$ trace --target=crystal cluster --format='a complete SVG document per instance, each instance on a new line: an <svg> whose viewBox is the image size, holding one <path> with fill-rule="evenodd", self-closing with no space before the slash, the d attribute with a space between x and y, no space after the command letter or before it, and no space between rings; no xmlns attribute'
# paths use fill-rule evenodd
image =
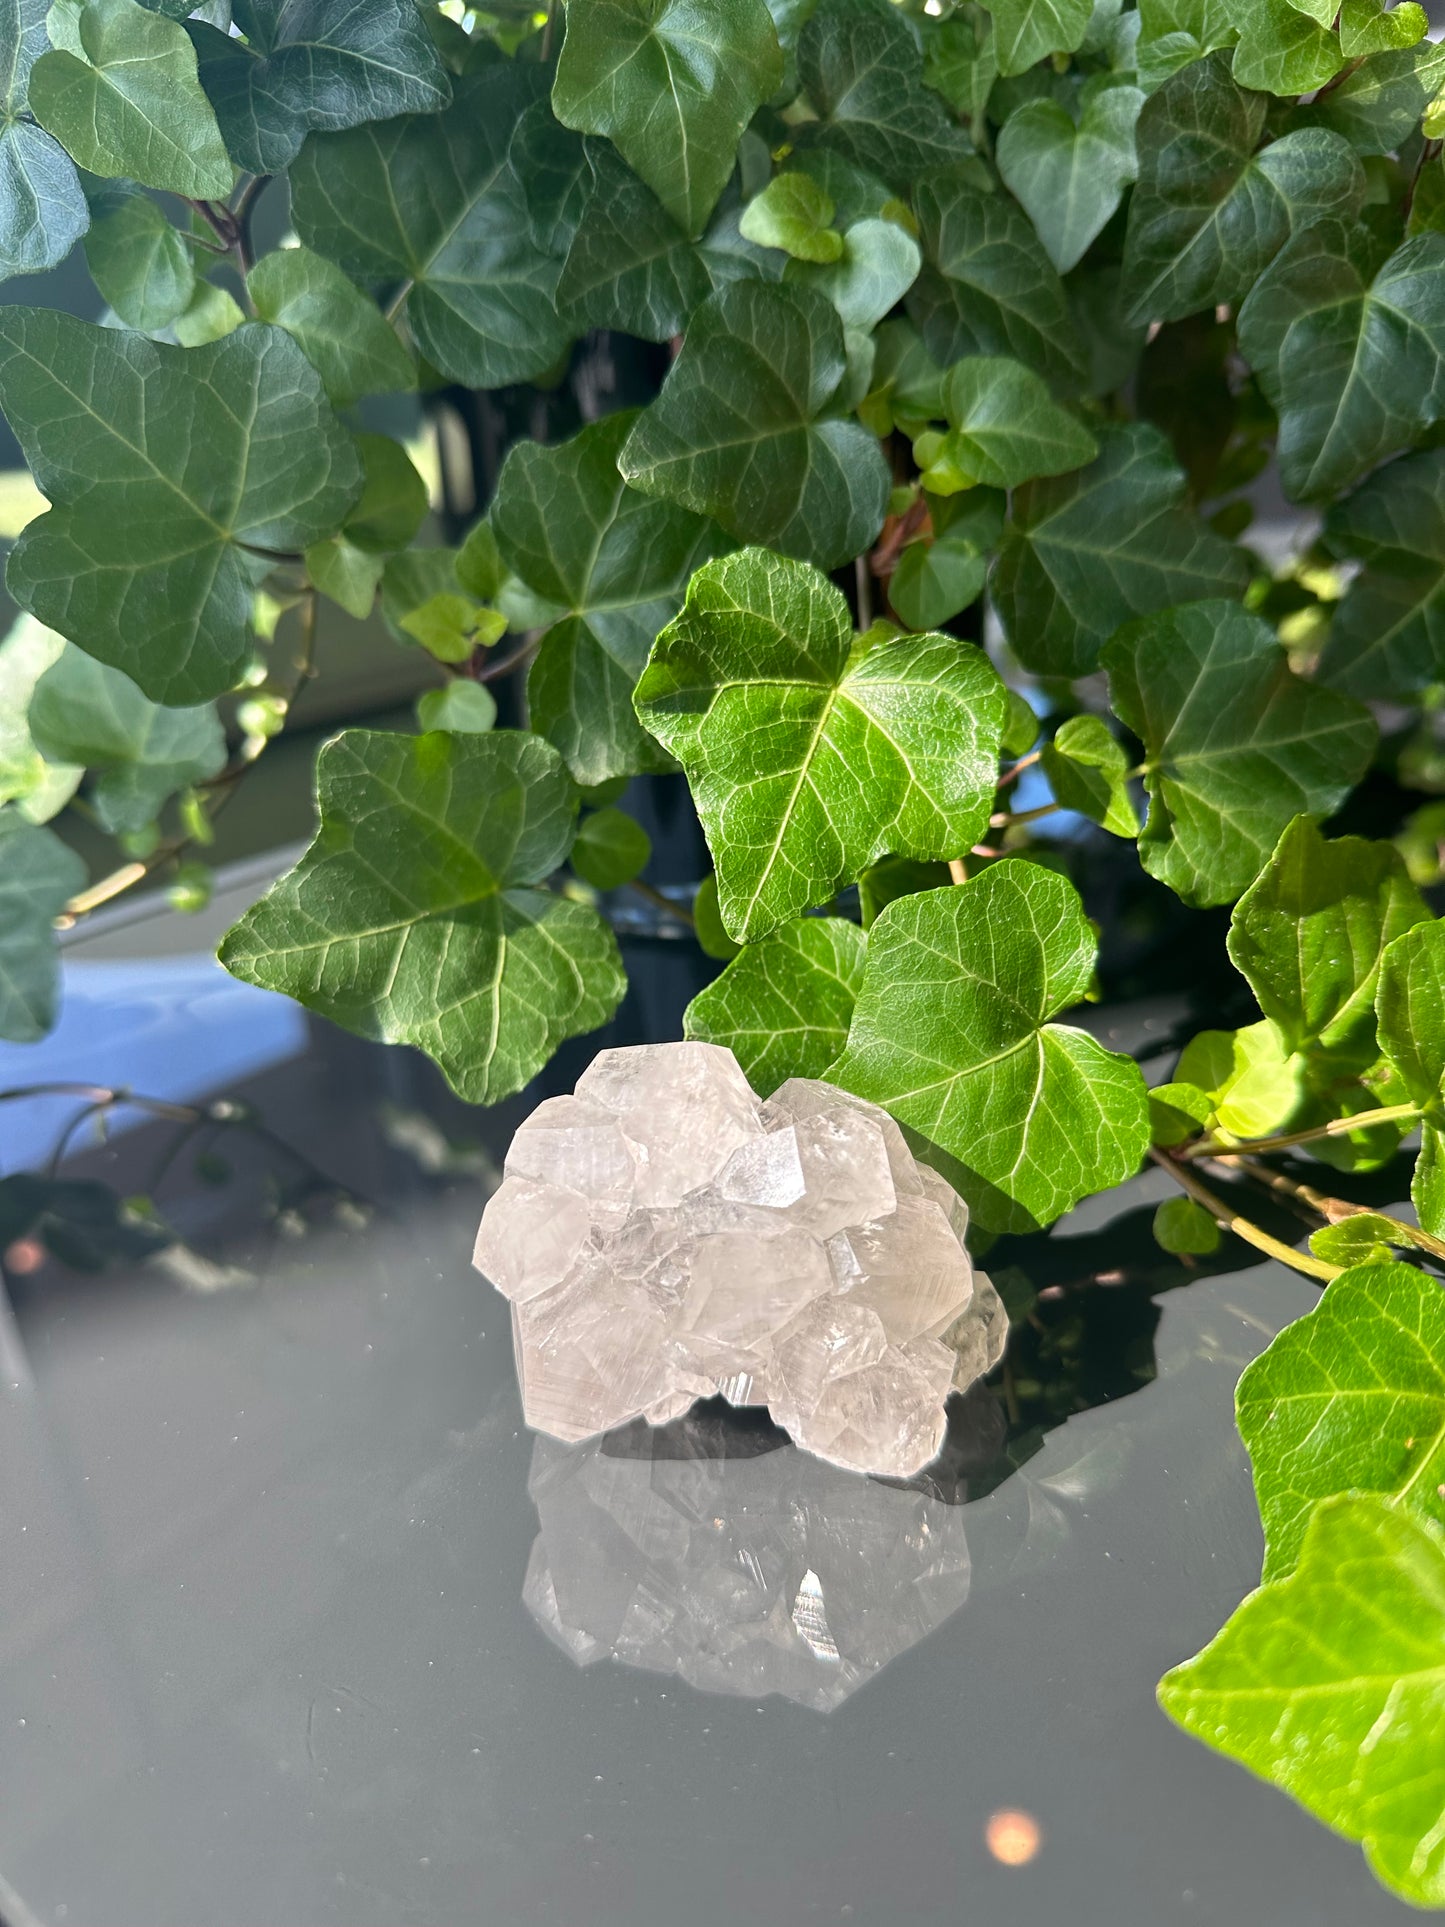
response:
<svg viewBox="0 0 1445 1927"><path fill-rule="evenodd" d="M734 1456L711 1414L701 1413L657 1436L679 1456L611 1457L607 1445L566 1446L538 1439L528 1486L540 1517L522 1597L539 1625L581 1666L609 1657L629 1666L676 1675L700 1690L759 1698L774 1693L819 1711L830 1710L966 1603L972 1577L962 1509L923 1491L861 1480L788 1447L755 1456Z"/></svg>
<svg viewBox="0 0 1445 1927"><path fill-rule="evenodd" d="M478 1233L474 1262L512 1300L515 1348L527 1423L562 1440L579 1441L638 1416L661 1425L717 1392L736 1405L763 1404L801 1447L842 1467L906 1477L932 1459L944 1438L944 1399L985 1372L1001 1354L1007 1326L1000 1300L963 1248L967 1208L941 1176L914 1159L898 1127L883 1111L822 1081L794 1079L760 1102L727 1049L694 1041L602 1051L569 1095L542 1102L517 1132Z"/></svg>

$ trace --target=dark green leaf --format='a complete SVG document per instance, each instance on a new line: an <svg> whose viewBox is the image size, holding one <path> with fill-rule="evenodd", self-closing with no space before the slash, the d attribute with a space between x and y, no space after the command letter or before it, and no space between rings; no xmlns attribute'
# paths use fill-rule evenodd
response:
<svg viewBox="0 0 1445 1927"><path fill-rule="evenodd" d="M403 448L389 437L361 431L354 438L364 469L364 485L358 502L348 511L343 527L349 540L363 550L379 553L395 551L410 544L428 513L427 487Z"/></svg>
<svg viewBox="0 0 1445 1927"><path fill-rule="evenodd" d="M942 95L971 132L976 146L981 144L989 97L999 72L991 18L979 4L959 6L949 17L935 21L925 43L924 83Z"/></svg>
<svg viewBox="0 0 1445 1927"><path fill-rule="evenodd" d="M1334 555L1357 559L1365 564L1335 608L1317 672L1319 679L1364 699L1405 695L1445 678L1445 451L1429 450L1387 464L1327 513L1323 541Z"/></svg>
<svg viewBox="0 0 1445 1927"><path fill-rule="evenodd" d="M697 234L705 223L732 171L739 139L758 106L772 94L782 80L782 55L772 18L762 0L715 0L704 10L687 0L573 0L566 14L566 33L552 94L555 115L563 124L587 133L607 136L689 236Z"/></svg>
<svg viewBox="0 0 1445 1927"><path fill-rule="evenodd" d="M1178 1255L1209 1255L1219 1248L1222 1234L1219 1226L1209 1212L1189 1197L1173 1197L1162 1202L1155 1211L1152 1229L1156 1241L1165 1251Z"/></svg>
<svg viewBox="0 0 1445 1927"><path fill-rule="evenodd" d="M182 705L210 699L233 686L252 648L249 624L253 591L268 565L245 545L274 551L303 548L340 527L363 482L355 448L326 403L319 378L288 334L254 323L205 348L182 351L47 310L12 307L0 312L0 402L52 510L27 525L10 556L6 585L19 603L103 662L123 670L155 701Z"/></svg>
<svg viewBox="0 0 1445 1927"><path fill-rule="evenodd" d="M799 126L796 137L803 145L820 142L883 180L897 192L910 193L924 175L972 153L970 140L950 119L939 97L924 86L922 53L912 27L887 0L822 0L803 30L798 43L798 78L820 120Z"/></svg>
<svg viewBox="0 0 1445 1927"><path fill-rule="evenodd" d="M851 558L874 539L882 522L889 486L888 470L874 438L857 423L825 416L846 369L842 324L831 306L813 290L740 281L714 295L694 314L681 352L654 403L643 414L620 454L621 473L638 488L714 518L730 533L830 567Z"/></svg>
<svg viewBox="0 0 1445 1927"><path fill-rule="evenodd" d="M582 820L568 860L579 878L600 890L615 890L642 874L651 858L651 841L643 827L633 818L615 807L607 807L587 813Z"/></svg>
<svg viewBox="0 0 1445 1927"><path fill-rule="evenodd" d="M446 73L414 0L253 0L244 17L247 43L199 23L191 30L200 58L200 78L215 110L230 155L239 166L257 174L281 172L291 164L310 130L339 131L405 114L433 112L445 106L451 94Z"/></svg>
<svg viewBox="0 0 1445 1927"><path fill-rule="evenodd" d="M85 242L86 259L95 285L121 322L144 333L162 330L187 308L195 293L196 280L192 250L155 201L142 193L123 193L98 203Z"/></svg>
<svg viewBox="0 0 1445 1927"><path fill-rule="evenodd" d="M535 245L525 195L507 156L514 127L545 87L546 75L539 67L505 63L458 82L451 107L438 114L404 117L308 140L290 173L293 217L300 240L362 283L405 283L405 313L420 350L446 377L470 386L490 387L533 378L552 367L568 343L569 329L554 307L560 260Z"/></svg>
<svg viewBox="0 0 1445 1927"><path fill-rule="evenodd" d="M1364 198L1364 170L1344 137L1319 128L1301 129L1259 148L1268 103L1263 95L1245 91L1230 76L1228 55L1220 53L1177 72L1145 105L1138 124L1139 182L1131 201L1125 257L1125 284L1134 315L1147 320L1171 320L1241 300L1293 232L1326 214L1352 218Z"/></svg>
<svg viewBox="0 0 1445 1927"><path fill-rule="evenodd" d="M803 917L742 949L719 977L692 1000L684 1015L684 1036L729 1047L758 1093L766 1096L792 1077L822 1078L843 1047L863 974L867 938L857 925L841 918Z"/></svg>
<svg viewBox="0 0 1445 1927"><path fill-rule="evenodd" d="M1368 1068L1376 1059L1374 1000L1381 957L1389 943L1431 914L1406 873L1403 860L1392 845L1351 837L1326 842L1308 816L1290 822L1269 861L1234 909L1229 940L1230 957L1251 985L1262 1012L1277 1024L1291 1050L1320 1046Z"/></svg>
<svg viewBox="0 0 1445 1927"><path fill-rule="evenodd" d="M1066 808L1079 811L1119 837L1136 838L1141 825L1126 783L1131 759L1100 717L1080 714L1066 720L1042 751L1042 767L1057 800Z"/></svg>
<svg viewBox="0 0 1445 1927"><path fill-rule="evenodd" d="M0 280L19 274L40 272L59 264L86 230L90 213L73 163L54 138L21 116L27 108L30 72L35 60L50 49L45 24L49 0L5 0L0 7L0 183Z"/></svg>
<svg viewBox="0 0 1445 1927"><path fill-rule="evenodd" d="M906 304L931 354L943 366L971 353L1011 355L1054 381L1076 380L1082 368L1061 281L1025 213L1012 198L994 190L977 162L924 178L916 188L916 203L925 263Z"/></svg>
<svg viewBox="0 0 1445 1927"><path fill-rule="evenodd" d="M287 329L321 375L329 398L338 408L368 395L389 393L414 387L416 370L396 334L369 297L361 292L335 264L303 247L278 249L260 258L246 280L258 317Z"/></svg>
<svg viewBox="0 0 1445 1927"><path fill-rule="evenodd" d="M1135 128L1145 96L1130 86L1112 86L1094 93L1083 105L1077 123L1062 104L1052 99L1032 100L1015 111L1000 131L996 152L1002 179L1027 211L1053 264L1062 275L1075 266L1115 211L1127 186L1136 176Z"/></svg>
<svg viewBox="0 0 1445 1927"><path fill-rule="evenodd" d="M919 631L937 628L971 604L983 590L988 568L987 555L967 536L955 540L948 538L910 543L903 551L888 584L889 601L896 614L909 628Z"/></svg>
<svg viewBox="0 0 1445 1927"><path fill-rule="evenodd" d="M1048 55L1077 50L1085 38L1094 9L1092 0L991 0L990 9L995 22L994 41L999 70L1003 76L1021 74Z"/></svg>
<svg viewBox="0 0 1445 1927"><path fill-rule="evenodd" d="M831 1070L831 1080L880 1104L959 1161L961 1186L980 1224L995 1231L1051 1223L1082 1196L1132 1176L1149 1144L1144 1081L1133 1061L1108 1051L1083 1031L1048 1021L1089 993L1097 945L1076 893L1060 875L1020 859L1002 859L965 884L902 897L886 907L869 931L867 966L845 1051Z"/></svg>
<svg viewBox="0 0 1445 1927"><path fill-rule="evenodd" d="M1445 44L1425 40L1414 48L1372 55L1309 108L1311 118L1345 136L1361 155L1390 154L1408 139L1445 79Z"/></svg>
<svg viewBox="0 0 1445 1927"><path fill-rule="evenodd" d="M579 782L591 785L615 776L671 767L637 720L632 703L633 690L658 631L678 611L688 579L699 563L726 545L714 525L672 502L655 500L624 483L617 457L638 417L630 410L609 415L558 447L520 442L509 452L490 518L503 562L526 586L563 614L548 632L528 678L533 725L562 751Z"/></svg>
<svg viewBox="0 0 1445 1927"><path fill-rule="evenodd" d="M734 938L747 943L833 895L887 851L924 858L945 857L970 847L982 832L992 804L1003 710L1003 687L980 648L939 635L881 640L856 652L846 599L817 570L751 549L708 564L693 577L682 613L659 637L637 689L637 714L685 768L717 870L723 923Z"/></svg>
<svg viewBox="0 0 1445 1927"><path fill-rule="evenodd" d="M589 139L585 144L591 187L557 286L557 303L570 325L615 328L648 340L665 341L684 331L693 310L712 290L705 252L692 242L648 187L627 168L608 143Z"/></svg>
<svg viewBox="0 0 1445 1927"><path fill-rule="evenodd" d="M130 0L85 0L70 13L64 44L36 58L29 77L29 106L35 117L83 169L106 178L127 177L143 185L188 196L225 198L231 192L235 175L212 110L198 79L195 53L183 27Z"/></svg>
<svg viewBox="0 0 1445 1927"><path fill-rule="evenodd" d="M1361 704L1295 677L1269 625L1230 602L1201 602L1129 624L1103 651L1115 714L1146 744L1145 781L1152 801L1139 847L1146 868L1191 904L1231 903L1254 880L1296 814L1325 817L1338 808L1367 767L1377 735L1373 719Z"/></svg>
<svg viewBox="0 0 1445 1927"><path fill-rule="evenodd" d="M1411 445L1428 425L1445 415L1445 234L1423 233L1408 240L1378 267L1378 250L1367 230L1326 219L1296 235L1257 283L1239 315L1239 345L1280 417L1279 462L1283 485L1293 501L1311 501L1338 491L1390 455Z"/></svg>
<svg viewBox="0 0 1445 1927"><path fill-rule="evenodd" d="M1238 37L1226 0L1140 0L1139 15L1141 27L1137 49L1138 82L1147 92L1156 89L1176 71L1198 61L1219 48L1232 47Z"/></svg>
<svg viewBox="0 0 1445 1927"><path fill-rule="evenodd" d="M1075 474L1032 482L1015 492L993 582L993 594L1013 649L1025 667L1042 674L1077 676L1093 671L1102 645L1124 621L1171 605L1214 595L1241 595L1250 575L1246 557L1196 518L1187 507L1187 483L1163 435L1145 423L1102 428L1098 460Z"/></svg>
<svg viewBox="0 0 1445 1927"><path fill-rule="evenodd" d="M1248 1596L1210 1647L1166 1676L1159 1689L1160 1704L1184 1729L1282 1787L1325 1823L1361 1843L1378 1878L1417 1906L1445 1906L1445 1845L1438 1820L1445 1805L1445 1534L1376 1498L1340 1497L1315 1509L1293 1576Z"/></svg>
<svg viewBox="0 0 1445 1927"><path fill-rule="evenodd" d="M54 1023L58 993L58 969L53 920L86 884L86 866L52 831L27 823L14 808L0 808L0 1038L17 1043L32 1042L45 1035Z"/></svg>
<svg viewBox="0 0 1445 1927"><path fill-rule="evenodd" d="M599 1027L614 1011L626 986L614 938L593 910L537 887L562 863L573 838L577 793L556 751L536 737L509 731L481 735L433 732L417 737L353 729L325 744L316 764L321 831L305 857L226 935L220 959L239 979L282 992L361 1036L414 1045L434 1058L457 1093L469 1102L494 1102L524 1087L564 1039Z"/></svg>

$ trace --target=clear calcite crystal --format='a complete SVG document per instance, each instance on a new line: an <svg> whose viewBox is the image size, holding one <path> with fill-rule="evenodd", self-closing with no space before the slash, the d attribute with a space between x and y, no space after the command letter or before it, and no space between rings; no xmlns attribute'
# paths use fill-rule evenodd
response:
<svg viewBox="0 0 1445 1927"><path fill-rule="evenodd" d="M944 1402L996 1363L1007 1335L1002 1303L963 1247L968 1208L937 1172L915 1161L896 1123L880 1109L819 1080L792 1080L761 1102L727 1049L691 1041L600 1052L571 1095L544 1101L519 1129L481 1224L473 1262L512 1300L515 1349L527 1423L566 1441L580 1441L639 1416L661 1425L717 1392L736 1405L764 1405L802 1448L846 1468L907 1477L936 1455L944 1434Z"/></svg>
<svg viewBox="0 0 1445 1927"><path fill-rule="evenodd" d="M963 1509L920 1490L865 1481L791 1448L748 1452L749 1440L725 1436L740 1420L706 1410L651 1438L663 1448L655 1457L613 1457L613 1441L571 1447L538 1439L528 1486L540 1519L522 1596L539 1625L581 1666L603 1659L679 1677L703 1691L759 1698L774 1693L819 1711L829 1711L966 1603L971 1575ZM622 1433L618 1445L647 1447Z"/></svg>

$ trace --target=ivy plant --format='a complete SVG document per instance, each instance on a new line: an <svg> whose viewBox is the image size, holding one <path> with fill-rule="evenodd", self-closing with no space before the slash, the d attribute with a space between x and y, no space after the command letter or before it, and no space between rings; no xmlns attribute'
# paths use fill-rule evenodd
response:
<svg viewBox="0 0 1445 1927"><path fill-rule="evenodd" d="M0 649L0 1037L35 1041L58 1011L57 935L130 888L167 883L181 908L205 901L214 817L266 764L317 664L317 634L370 623L416 670L413 726L343 730L316 754L316 841L220 944L225 967L356 1033L425 1051L464 1100L492 1104L524 1089L563 1042L605 1025L627 987L614 911L639 895L709 958L684 1032L730 1046L757 1088L822 1075L885 1106L970 1199L976 1240L1039 1229L1150 1162L1171 1184L1155 1236L1192 1264L1232 1235L1328 1284L1319 1308L1245 1376L1239 1403L1270 1542L1264 1590L1163 1691L1168 1710L1364 1844L1380 1877L1415 1901L1445 1900L1440 1828L1445 1570L1439 1451L1445 1196L1445 923L1439 919L1445 777L1445 60L1415 0L1046 0L497 0L7 0L0 7L0 278L89 274L81 319L29 278L0 304L0 405L43 499L9 548L5 585L20 615ZM1173 918L1228 1014L1143 1074L1090 1011L1144 916ZM686 783L711 856L708 875L660 890L638 802L655 782Z"/></svg>

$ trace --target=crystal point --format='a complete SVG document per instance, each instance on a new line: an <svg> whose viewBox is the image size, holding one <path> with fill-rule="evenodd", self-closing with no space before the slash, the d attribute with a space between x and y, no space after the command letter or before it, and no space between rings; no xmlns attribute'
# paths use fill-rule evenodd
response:
<svg viewBox="0 0 1445 1927"><path fill-rule="evenodd" d="M547 1100L519 1128L478 1236L475 1262L512 1301L514 1337L526 1422L563 1440L582 1440L640 1416L655 1424L678 1417L694 1399L720 1393L734 1404L766 1404L803 1449L850 1469L908 1477L937 1454L944 1432L944 1401L998 1362L1008 1325L1001 1302L963 1245L968 1209L944 1178L915 1160L898 1125L881 1110L820 1080L793 1079L760 1103L728 1050L691 1041L602 1051L569 1096Z"/></svg>

